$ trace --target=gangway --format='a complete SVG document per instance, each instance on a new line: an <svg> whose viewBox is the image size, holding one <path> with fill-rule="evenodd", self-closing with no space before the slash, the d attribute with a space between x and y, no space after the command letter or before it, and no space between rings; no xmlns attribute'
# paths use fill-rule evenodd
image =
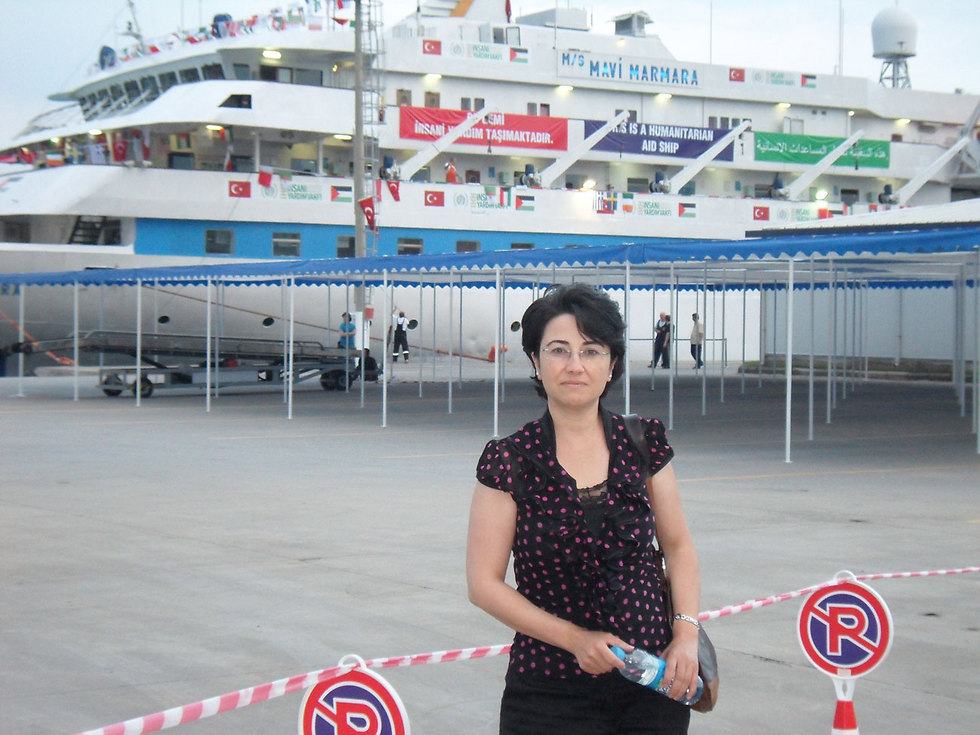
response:
<svg viewBox="0 0 980 735"><path fill-rule="evenodd" d="M262 384L281 385L287 377L284 360L285 344L278 340L226 336L212 339L212 365L208 367L208 337L201 335L177 334L140 334L124 331L94 330L77 336L16 343L6 349L9 354L29 354L39 352L66 353L78 351L126 355L139 360L140 365L111 366L99 368L99 386L107 396L118 396L126 389L135 391L137 371L140 375L141 396L147 397L158 387L204 387L207 383L207 372L213 370L212 385L217 389L234 385ZM359 353L341 348L328 348L316 341L294 341L293 346L293 383L317 377L325 390L346 389L362 374ZM378 380L377 363L368 357L364 365L364 380ZM180 358L173 363L161 362L163 357Z"/></svg>

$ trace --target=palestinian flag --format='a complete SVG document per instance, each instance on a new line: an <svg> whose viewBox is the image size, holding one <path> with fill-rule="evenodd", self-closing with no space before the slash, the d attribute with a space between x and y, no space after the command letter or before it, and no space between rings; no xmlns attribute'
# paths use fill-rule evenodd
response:
<svg viewBox="0 0 980 735"><path fill-rule="evenodd" d="M696 203L679 203L678 208L678 216L684 218L696 218Z"/></svg>
<svg viewBox="0 0 980 735"><path fill-rule="evenodd" d="M353 190L352 186L330 186L330 202L348 203L353 201Z"/></svg>
<svg viewBox="0 0 980 735"><path fill-rule="evenodd" d="M520 48L510 47L510 61L517 63L529 63L528 54L528 50L525 48Z"/></svg>
<svg viewBox="0 0 980 735"><path fill-rule="evenodd" d="M535 200L533 196L519 195L516 198L516 204L515 209L519 211L534 211L535 207Z"/></svg>

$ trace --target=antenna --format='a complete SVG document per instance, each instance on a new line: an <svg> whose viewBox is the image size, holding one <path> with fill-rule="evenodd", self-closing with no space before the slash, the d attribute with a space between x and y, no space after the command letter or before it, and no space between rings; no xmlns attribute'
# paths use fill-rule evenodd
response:
<svg viewBox="0 0 980 735"><path fill-rule="evenodd" d="M873 57L883 59L879 83L883 86L890 86L894 88L911 88L907 59L916 55L916 45L917 25L912 16L897 7L891 7L878 12L872 23Z"/></svg>

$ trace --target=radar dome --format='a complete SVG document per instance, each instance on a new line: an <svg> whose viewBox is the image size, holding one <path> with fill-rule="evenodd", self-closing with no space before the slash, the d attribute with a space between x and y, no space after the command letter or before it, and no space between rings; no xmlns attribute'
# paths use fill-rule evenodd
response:
<svg viewBox="0 0 980 735"><path fill-rule="evenodd" d="M916 55L916 44L917 26L915 21L910 14L897 7L888 7L879 12L875 17L872 23L873 58L892 59L908 58Z"/></svg>

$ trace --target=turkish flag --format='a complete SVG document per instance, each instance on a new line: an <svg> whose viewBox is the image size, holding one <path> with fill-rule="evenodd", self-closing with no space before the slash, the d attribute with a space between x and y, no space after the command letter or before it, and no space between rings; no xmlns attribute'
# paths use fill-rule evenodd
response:
<svg viewBox="0 0 980 735"><path fill-rule="evenodd" d="M753 209L753 219L758 221L761 220L768 221L770 218L770 208L762 206L755 206Z"/></svg>
<svg viewBox="0 0 980 735"><path fill-rule="evenodd" d="M269 187L271 186L273 174L272 169L265 167L260 167L258 178L258 183L264 187Z"/></svg>
<svg viewBox="0 0 980 735"><path fill-rule="evenodd" d="M251 198L250 186L250 182L246 181L230 181L228 185L228 196L235 198Z"/></svg>
<svg viewBox="0 0 980 735"><path fill-rule="evenodd" d="M391 194L395 201L400 201L400 195L399 186L400 182L395 180L388 180L386 183Z"/></svg>
<svg viewBox="0 0 980 735"><path fill-rule="evenodd" d="M436 206L441 207L445 206L444 197L444 192L440 191L425 191L424 200L425 206Z"/></svg>
<svg viewBox="0 0 980 735"><path fill-rule="evenodd" d="M113 159L116 163L125 160L128 150L128 145L125 139L121 134L117 134L114 138L112 147L113 155Z"/></svg>
<svg viewBox="0 0 980 735"><path fill-rule="evenodd" d="M745 68L730 68L729 73L729 81L736 82L745 82Z"/></svg>
<svg viewBox="0 0 980 735"><path fill-rule="evenodd" d="M376 229L375 224L375 209L373 197L366 197L358 201L358 203L364 213L368 226L372 231Z"/></svg>
<svg viewBox="0 0 980 735"><path fill-rule="evenodd" d="M432 40L424 39L422 45L423 54L441 55L441 41L437 40Z"/></svg>

